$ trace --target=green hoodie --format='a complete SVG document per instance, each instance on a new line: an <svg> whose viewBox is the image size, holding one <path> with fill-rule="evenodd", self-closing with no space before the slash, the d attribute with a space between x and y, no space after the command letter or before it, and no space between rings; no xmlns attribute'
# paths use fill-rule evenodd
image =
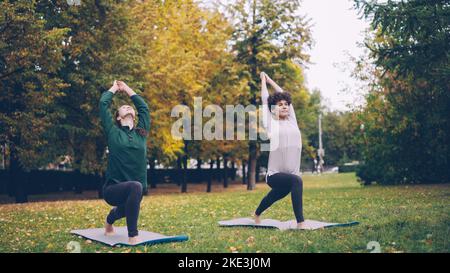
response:
<svg viewBox="0 0 450 273"><path fill-rule="evenodd" d="M138 115L138 122L135 128L131 129L127 126L117 126L111 114L110 109L112 98L114 94L110 91L105 91L101 96L99 104L100 116L101 123L107 139L109 153L106 174L106 184L111 184L129 181L139 181L143 186L144 190L147 190L147 138L150 127L150 122L149 109L142 97L136 94L130 97L137 109Z"/></svg>

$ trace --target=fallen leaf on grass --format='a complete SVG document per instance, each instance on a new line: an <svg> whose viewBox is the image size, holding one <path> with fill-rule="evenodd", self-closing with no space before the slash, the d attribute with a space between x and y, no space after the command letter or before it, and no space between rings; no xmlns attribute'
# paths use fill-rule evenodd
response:
<svg viewBox="0 0 450 273"><path fill-rule="evenodd" d="M247 238L246 242L249 246L254 244L255 242L255 238L253 236L249 236L251 237Z"/></svg>
<svg viewBox="0 0 450 273"><path fill-rule="evenodd" d="M232 246L229 248L232 253L238 253L237 248L236 248Z"/></svg>

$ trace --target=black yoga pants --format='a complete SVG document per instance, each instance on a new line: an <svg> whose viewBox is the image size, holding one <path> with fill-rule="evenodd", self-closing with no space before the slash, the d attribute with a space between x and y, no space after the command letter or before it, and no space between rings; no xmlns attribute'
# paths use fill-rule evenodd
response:
<svg viewBox="0 0 450 273"><path fill-rule="evenodd" d="M110 212L106 219L107 223L112 224L117 220L126 217L127 228L129 237L134 237L138 235L137 225L140 207L140 203L142 199L142 194L143 188L141 183L137 181L129 181L116 184L112 184L105 186L104 191L104 198L106 202L112 206L115 206Z"/></svg>
<svg viewBox="0 0 450 273"><path fill-rule="evenodd" d="M293 174L283 173L276 173L267 177L267 184L271 187L271 191L264 197L255 212L256 215L260 215L274 203L279 200L291 193L292 205L296 219L297 223L304 222L302 203L302 199L303 183L301 177Z"/></svg>

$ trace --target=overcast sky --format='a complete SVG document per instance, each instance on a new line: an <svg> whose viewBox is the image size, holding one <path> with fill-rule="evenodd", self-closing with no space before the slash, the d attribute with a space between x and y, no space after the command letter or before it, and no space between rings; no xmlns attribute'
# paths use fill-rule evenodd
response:
<svg viewBox="0 0 450 273"><path fill-rule="evenodd" d="M350 63L349 56L357 57L363 54L363 49L358 47L356 43L364 41L364 30L370 25L367 21L360 19L357 10L353 9L353 0L301 0L300 14L310 19L312 37L315 43L312 49L308 52L311 57L311 63L305 71L308 90L319 89L324 99L324 104L331 110L348 110L347 104L357 105L362 103L362 99L357 86L361 84L355 81L350 75L352 64ZM217 1L224 5L234 0L199 0L206 4Z"/></svg>
<svg viewBox="0 0 450 273"><path fill-rule="evenodd" d="M362 42L364 37L363 31L369 26L369 23L362 19L358 19L358 14L356 10L352 9L353 4L353 0L302 0L301 14L305 15L313 21L312 34L315 44L313 48L309 53L313 64L309 65L309 69L305 70L307 81L307 85L310 90L316 88L320 90L325 100L325 104L332 110L347 110L346 104L353 104L358 103L359 96L356 89L357 83L350 77L350 70L342 71L343 68L352 68L347 53L355 57L362 54L363 50L357 46L357 42ZM350 92L342 92L346 87L350 88Z"/></svg>

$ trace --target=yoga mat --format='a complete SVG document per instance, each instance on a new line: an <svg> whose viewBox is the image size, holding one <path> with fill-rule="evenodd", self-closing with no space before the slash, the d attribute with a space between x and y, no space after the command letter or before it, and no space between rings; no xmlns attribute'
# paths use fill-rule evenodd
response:
<svg viewBox="0 0 450 273"><path fill-rule="evenodd" d="M136 244L130 245L128 242L128 234L127 227L114 227L115 234L106 236L104 233L105 229L103 228L83 229L73 230L69 233L81 236L84 238L111 246L121 245L126 246L148 245L162 243L179 242L188 240L188 236L184 235L174 236L168 236L161 234L147 231L139 230L139 240Z"/></svg>
<svg viewBox="0 0 450 273"><path fill-rule="evenodd" d="M221 221L218 222L220 226L228 227L237 226L259 227L268 228L277 228L281 230L297 229L297 223L295 220L285 221L284 222L276 220L270 219L263 219L260 224L256 224L252 218L239 218L235 219ZM334 227L338 227L351 226L359 224L359 222L335 223L324 222L313 220L305 220L305 224L303 229L308 230L312 230L324 228Z"/></svg>

